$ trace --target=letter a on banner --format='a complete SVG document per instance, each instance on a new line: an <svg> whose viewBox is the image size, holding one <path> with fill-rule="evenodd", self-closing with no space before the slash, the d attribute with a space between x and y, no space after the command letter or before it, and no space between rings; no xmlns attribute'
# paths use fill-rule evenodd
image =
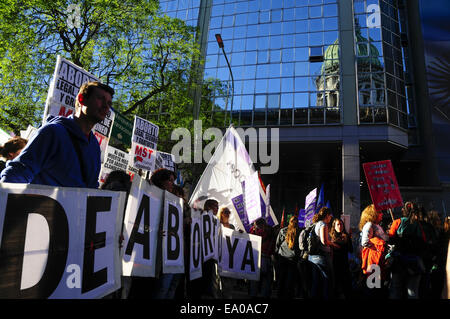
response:
<svg viewBox="0 0 450 319"><path fill-rule="evenodd" d="M162 244L163 254L163 273L184 273L184 252L183 229L183 199L165 190L164 197L164 211L163 230L165 233Z"/></svg>
<svg viewBox="0 0 450 319"><path fill-rule="evenodd" d="M190 280L196 279L202 276L202 224L201 211L199 210L191 209L191 217L192 221L191 225L190 252Z"/></svg>
<svg viewBox="0 0 450 319"><path fill-rule="evenodd" d="M124 223L124 229L123 276L155 277L158 236L164 194L162 190L153 185L149 185L147 181L136 174L131 187L126 209Z"/></svg>

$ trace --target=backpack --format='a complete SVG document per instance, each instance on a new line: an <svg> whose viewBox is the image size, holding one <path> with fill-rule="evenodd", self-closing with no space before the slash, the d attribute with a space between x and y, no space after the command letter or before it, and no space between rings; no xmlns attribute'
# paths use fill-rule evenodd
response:
<svg viewBox="0 0 450 319"><path fill-rule="evenodd" d="M300 232L299 239L299 249L300 249L302 253L302 257L305 259L309 255L317 255L321 254L320 247L320 240L318 236L316 234L314 230L316 225L314 224L313 224L304 229Z"/></svg>

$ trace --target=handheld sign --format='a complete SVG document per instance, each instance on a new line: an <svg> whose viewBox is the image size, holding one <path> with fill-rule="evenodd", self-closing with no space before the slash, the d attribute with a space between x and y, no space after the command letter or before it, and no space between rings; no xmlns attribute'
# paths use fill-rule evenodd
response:
<svg viewBox="0 0 450 319"><path fill-rule="evenodd" d="M83 298L100 298L120 288L120 255L118 242L121 226L126 192L116 192L92 189L83 189L64 187L54 187L38 185L0 183L0 298L62 298L66 299Z"/></svg>
<svg viewBox="0 0 450 319"><path fill-rule="evenodd" d="M261 237L255 235L243 233L224 227L222 227L221 235L222 245L222 249L221 259L219 263L219 272L220 276L240 279L259 280L261 263Z"/></svg>
<svg viewBox="0 0 450 319"><path fill-rule="evenodd" d="M191 209L191 215L192 223L191 221L190 246L190 281L202 277L202 238L203 234L202 229L202 224L201 211L199 210Z"/></svg>
<svg viewBox="0 0 450 319"><path fill-rule="evenodd" d="M163 230L165 234L162 239L163 263L163 273L184 273L184 251L183 228L183 199L165 190L164 195L164 209Z"/></svg>
<svg viewBox="0 0 450 319"><path fill-rule="evenodd" d="M154 185L149 185L145 179L141 179L139 175L134 175L126 210L124 222L123 267L123 276L155 277L158 237L163 201L163 191Z"/></svg>
<svg viewBox="0 0 450 319"><path fill-rule="evenodd" d="M152 123L137 116L135 116L134 126L132 138L132 142L129 161L130 166L148 171L152 171L155 169L156 151L158 137L159 127Z"/></svg>
<svg viewBox="0 0 450 319"><path fill-rule="evenodd" d="M378 211L390 209L404 205L399 189L394 171L390 160L383 161L378 161L363 164L363 167L373 204Z"/></svg>

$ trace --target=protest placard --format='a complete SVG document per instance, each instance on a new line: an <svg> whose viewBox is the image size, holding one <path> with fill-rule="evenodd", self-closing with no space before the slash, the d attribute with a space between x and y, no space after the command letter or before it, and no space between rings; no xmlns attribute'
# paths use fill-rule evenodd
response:
<svg viewBox="0 0 450 319"><path fill-rule="evenodd" d="M120 234L126 193L121 192L36 185L1 183L0 188L0 232L1 236L0 249L0 298L71 298L100 298L120 288L120 257L118 239Z"/></svg>
<svg viewBox="0 0 450 319"><path fill-rule="evenodd" d="M312 224L312 219L315 213L316 206L317 192L317 188L315 188L306 196L305 203L305 209L304 226L307 227Z"/></svg>
<svg viewBox="0 0 450 319"><path fill-rule="evenodd" d="M202 244L203 250L203 261L206 261L210 259L218 259L217 245L218 235L218 227L220 224L217 217L210 211L209 212L205 212L201 215L202 219L203 245Z"/></svg>
<svg viewBox="0 0 450 319"><path fill-rule="evenodd" d="M371 197L376 210L386 210L401 206L403 205L402 197L400 192L395 174L390 160L385 160L383 161L379 161L362 164Z"/></svg>
<svg viewBox="0 0 450 319"><path fill-rule="evenodd" d="M244 179L244 199L245 207L248 218L249 223L251 223L262 216L265 216L265 210L263 215L261 211L261 206L259 190L260 183L258 177L258 172L254 172Z"/></svg>
<svg viewBox="0 0 450 319"><path fill-rule="evenodd" d="M44 124L48 115L59 116L64 116L66 117L74 113L75 109L75 100L80 88L83 83L91 81L99 81L99 79L87 71L62 57L58 55L54 74L50 85L44 111L43 122Z"/></svg>
<svg viewBox="0 0 450 319"><path fill-rule="evenodd" d="M222 243L221 256L219 264L219 272L220 276L240 279L259 280L260 275L261 253L261 237L255 235L243 233L224 227L221 228L221 238Z"/></svg>
<svg viewBox="0 0 450 319"><path fill-rule="evenodd" d="M184 273L184 254L183 219L183 199L167 191L164 192L164 208L163 231L164 233L162 245L163 253L163 273Z"/></svg>
<svg viewBox="0 0 450 319"><path fill-rule="evenodd" d="M202 225L201 210L191 209L191 229L190 236L191 234L190 243L190 280L192 280L202 277L202 237L203 239Z"/></svg>
<svg viewBox="0 0 450 319"><path fill-rule="evenodd" d="M101 167L100 175L99 180L100 186L104 183L106 178L111 171L118 170L122 171L127 172L128 166L129 157L128 153L122 151L113 147L108 145L106 149L104 162Z"/></svg>
<svg viewBox="0 0 450 319"><path fill-rule="evenodd" d="M137 175L133 179L128 200L125 214L124 225L123 276L155 277L156 269L157 250L159 229L162 212L164 191L154 185L150 185L146 180Z"/></svg>
<svg viewBox="0 0 450 319"><path fill-rule="evenodd" d="M129 165L136 168L148 171L152 171L155 169L156 151L159 130L158 126L135 115L135 119L133 129L132 142L129 161Z"/></svg>
<svg viewBox="0 0 450 319"><path fill-rule="evenodd" d="M176 171L175 164L175 156L172 154L159 151L156 151L155 167L154 170L156 170L160 168L164 168L170 170L174 172Z"/></svg>

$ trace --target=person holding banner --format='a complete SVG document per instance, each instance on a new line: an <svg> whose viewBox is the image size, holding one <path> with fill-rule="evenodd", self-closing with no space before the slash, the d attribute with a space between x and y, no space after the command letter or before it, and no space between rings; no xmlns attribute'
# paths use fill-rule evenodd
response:
<svg viewBox="0 0 450 319"><path fill-rule="evenodd" d="M111 107L114 90L110 87L99 82L87 82L82 85L77 96L75 106L75 113L67 118L62 116L49 116L46 123L36 132L18 157L8 163L6 167L1 173L1 182L38 184L54 186L93 188L99 188L98 178L101 166L99 142L92 132L93 127L105 119Z"/></svg>
<svg viewBox="0 0 450 319"><path fill-rule="evenodd" d="M264 298L270 298L272 293L273 273L273 263L272 258L275 252L275 244L277 233L275 227L271 227L263 217L256 219L249 233L252 234L257 235L262 237L261 252L261 262L260 281L250 281L250 285L249 289L250 297L255 298L261 297Z"/></svg>
<svg viewBox="0 0 450 319"><path fill-rule="evenodd" d="M222 291L222 298L225 299L233 299L233 291L234 287L237 283L236 279L227 277L222 277L221 275ZM235 226L233 224L229 223L229 218L231 213L228 207L222 207L219 212L218 214L219 220L222 226L228 228L235 230Z"/></svg>
<svg viewBox="0 0 450 319"><path fill-rule="evenodd" d="M156 280L153 294L153 298L158 299L175 299L175 293L182 277L182 274L160 273L160 277ZM154 171L150 179L151 183L160 188L169 192L174 193L174 183L176 176L174 172L164 168L161 168ZM166 234L162 232L162 236L166 236Z"/></svg>

